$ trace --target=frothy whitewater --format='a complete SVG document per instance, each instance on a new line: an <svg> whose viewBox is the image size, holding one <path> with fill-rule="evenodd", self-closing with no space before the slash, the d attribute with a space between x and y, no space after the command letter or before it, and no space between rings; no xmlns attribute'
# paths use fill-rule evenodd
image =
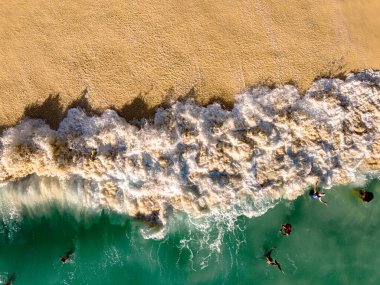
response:
<svg viewBox="0 0 380 285"><path fill-rule="evenodd" d="M145 231L144 236L150 238L163 238L170 225L171 213L183 212L195 220L218 216L219 221L233 221L239 214L251 217L260 215L274 205L278 199L295 199L320 176L323 187L357 181L370 172L377 174L380 167L380 72L368 70L355 74L350 74L345 81L338 79L321 79L315 82L305 94L301 95L294 86L287 85L273 89L262 87L255 88L237 96L233 109L226 110L216 103L203 108L192 101L177 102L167 109L158 109L152 121L144 120L140 128L130 124L113 111L108 109L100 116L90 116L78 108L71 109L57 130L53 130L42 120L26 119L16 126L6 130L1 137L0 161L1 199L2 214L12 221L25 206L38 208L41 204L52 201L94 210L107 209L132 216L142 216L163 224L159 231ZM206 222L201 227L209 227Z"/></svg>

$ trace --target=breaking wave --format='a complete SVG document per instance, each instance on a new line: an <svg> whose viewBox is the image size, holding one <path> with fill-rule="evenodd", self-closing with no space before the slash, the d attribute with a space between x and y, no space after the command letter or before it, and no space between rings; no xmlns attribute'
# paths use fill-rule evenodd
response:
<svg viewBox="0 0 380 285"><path fill-rule="evenodd" d="M380 72L367 70L357 74L350 74L345 81L338 79L321 79L315 82L305 94L301 95L294 86L287 85L273 89L266 87L254 88L238 96L232 110L225 110L217 103L202 107L191 100L175 103L169 108L158 108L153 121L142 120L140 128L128 123L113 110L107 110L100 116L90 116L78 108L71 108L57 130L52 130L43 120L25 119L18 125L8 129L2 134L0 151L1 211L3 216L7 213L15 219L25 205L37 206L52 201L95 210L105 209L142 218L162 225L158 231L147 230L143 233L146 238L162 238L169 227L171 213L180 212L185 213L194 220L218 216L220 221L227 224L241 215L251 217L261 215L276 204L277 199L295 199L320 176L323 187L358 181L369 172L377 173L380 168Z"/></svg>

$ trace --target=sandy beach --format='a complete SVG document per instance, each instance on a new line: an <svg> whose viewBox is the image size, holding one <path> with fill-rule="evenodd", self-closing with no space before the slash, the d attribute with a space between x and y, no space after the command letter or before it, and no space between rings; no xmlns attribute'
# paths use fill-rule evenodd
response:
<svg viewBox="0 0 380 285"><path fill-rule="evenodd" d="M281 84L292 82L301 90L307 89L315 78L322 76L335 76L366 68L380 69L380 4L379 0L357 1L291 0L287 1L261 0L188 1L176 0L151 1L89 0L68 1L14 0L0 3L0 125L4 127L14 124L24 116L44 118L53 126L57 125L69 106L80 106L97 111L112 107L128 119L145 116L165 100L193 94L200 103L205 104L218 98L227 103L233 102L235 94L255 84Z"/></svg>

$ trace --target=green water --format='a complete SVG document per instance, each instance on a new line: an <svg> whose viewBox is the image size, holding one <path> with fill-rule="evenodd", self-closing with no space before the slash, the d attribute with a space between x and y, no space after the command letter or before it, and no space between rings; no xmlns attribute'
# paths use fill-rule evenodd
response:
<svg viewBox="0 0 380 285"><path fill-rule="evenodd" d="M380 263L380 181L371 179L366 189L375 193L375 199L366 205L351 193L352 187L336 187L327 191L325 199L330 205L325 206L305 195L294 201L282 201L275 207L261 217L250 219L242 217L237 220L233 231L227 231L223 237L219 253L216 246L209 248L220 232L217 226L207 229L203 233L191 226L185 218L177 220L172 226L170 232L164 240L144 240L141 236L140 229L146 227L145 223L106 213L95 215L84 213L75 214L69 209L64 210L55 206L48 207L48 214L38 215L26 212L19 223L3 222L0 234L0 272L3 283L7 274L16 272L16 284L209 284L379 284L380 274L378 267ZM278 246L272 255L282 266L284 273L266 264L263 258L264 251L273 246ZM293 226L293 232L288 238L278 234L279 225L289 221ZM72 248L76 248L72 260L65 264L60 264L59 257Z"/></svg>

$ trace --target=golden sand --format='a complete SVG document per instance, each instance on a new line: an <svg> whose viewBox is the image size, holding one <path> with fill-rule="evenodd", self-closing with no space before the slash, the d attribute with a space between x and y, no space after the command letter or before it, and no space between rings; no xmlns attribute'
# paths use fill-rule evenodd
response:
<svg viewBox="0 0 380 285"><path fill-rule="evenodd" d="M201 0L144 0L76 0L13 0L0 3L0 97L0 125L14 124L23 116L41 117L56 125L67 107L74 104L100 109L111 107L118 109L125 117L141 116L151 108L158 105L167 97L177 98L191 92L203 104L218 97L232 103L235 94L254 84L295 82L301 90L305 90L315 78L324 75L335 75L365 68L380 69L380 0L312 0L240 0L205 1ZM132 109L126 106L132 103Z"/></svg>

